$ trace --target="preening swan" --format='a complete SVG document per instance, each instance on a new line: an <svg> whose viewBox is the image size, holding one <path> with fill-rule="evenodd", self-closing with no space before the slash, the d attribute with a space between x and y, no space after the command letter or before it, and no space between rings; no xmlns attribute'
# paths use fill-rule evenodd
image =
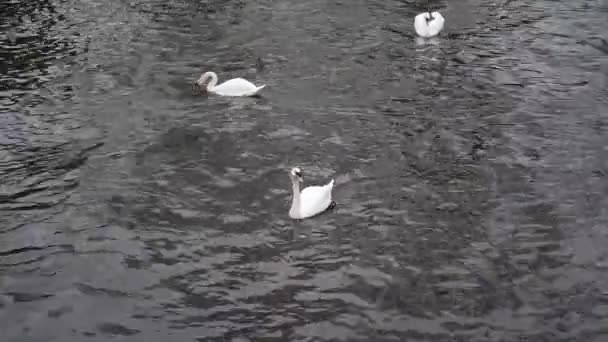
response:
<svg viewBox="0 0 608 342"><path fill-rule="evenodd" d="M209 77L211 81L207 84L205 89L209 92L223 96L255 96L259 91L265 87L265 85L257 86L250 82L242 78L234 78L217 85L218 79L217 74L213 72L205 72L196 82L202 89Z"/></svg>
<svg viewBox="0 0 608 342"><path fill-rule="evenodd" d="M419 14L415 18L414 26L417 34L421 37L425 38L429 38L434 36L438 34L443 29L445 21L443 17L440 13L435 11L431 13L429 9L429 11Z"/></svg>
<svg viewBox="0 0 608 342"><path fill-rule="evenodd" d="M317 215L332 206L336 204L332 202L331 194L334 183L333 178L328 184L321 186L309 186L300 191L300 182L303 182L301 169L295 166L290 172L290 177L292 182L293 196L292 204L288 215L293 219L301 219Z"/></svg>

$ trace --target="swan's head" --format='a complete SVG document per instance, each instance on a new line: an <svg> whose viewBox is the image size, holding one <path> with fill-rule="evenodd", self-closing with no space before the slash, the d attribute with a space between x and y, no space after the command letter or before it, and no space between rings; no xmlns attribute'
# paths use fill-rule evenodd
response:
<svg viewBox="0 0 608 342"><path fill-rule="evenodd" d="M435 19L433 16L433 15L430 9L425 14L425 16L424 16L427 23L427 24L431 21Z"/></svg>
<svg viewBox="0 0 608 342"><path fill-rule="evenodd" d="M291 169L290 173L290 177L295 181L303 182L302 173L301 169L299 167L295 167Z"/></svg>

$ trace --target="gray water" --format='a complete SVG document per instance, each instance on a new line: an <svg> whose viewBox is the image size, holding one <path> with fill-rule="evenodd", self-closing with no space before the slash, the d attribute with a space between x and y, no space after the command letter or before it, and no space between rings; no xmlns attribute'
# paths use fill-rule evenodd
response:
<svg viewBox="0 0 608 342"><path fill-rule="evenodd" d="M605 1L473 0L432 2L446 17L446 28L438 38L422 41L413 35L413 17L425 8L423 1L367 1L13 0L0 3L0 328L3 342L136 341L576 341L608 341L608 41L608 5ZM336 179L336 209L309 220L293 221L287 217L290 200L288 170L295 165L303 168L307 185ZM192 81L208 69L219 73L220 81L239 76L267 86L259 98L225 98L192 92Z"/></svg>

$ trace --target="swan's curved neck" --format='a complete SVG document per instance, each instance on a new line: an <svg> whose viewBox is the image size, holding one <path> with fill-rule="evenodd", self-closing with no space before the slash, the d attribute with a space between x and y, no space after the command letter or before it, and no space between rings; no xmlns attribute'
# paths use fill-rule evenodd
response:
<svg viewBox="0 0 608 342"><path fill-rule="evenodd" d="M207 88L208 91L212 91L215 87L217 85L218 79L216 73L212 72L207 72L201 77L204 78L206 80L207 78L211 78L210 82L208 83L206 88Z"/></svg>
<svg viewBox="0 0 608 342"><path fill-rule="evenodd" d="M300 188L298 179L292 178L292 183L293 197L290 212L292 215L296 215L298 213L300 206Z"/></svg>

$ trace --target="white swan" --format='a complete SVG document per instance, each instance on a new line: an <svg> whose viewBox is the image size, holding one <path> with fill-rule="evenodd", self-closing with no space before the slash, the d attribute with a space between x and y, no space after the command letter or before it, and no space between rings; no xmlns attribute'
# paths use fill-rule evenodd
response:
<svg viewBox="0 0 608 342"><path fill-rule="evenodd" d="M300 193L300 182L303 182L302 175L300 168L296 167L290 171L290 177L292 182L293 196L292 204L288 215L293 219L302 219L316 215L335 205L332 201L331 192L334 185L334 180L332 179L328 184L321 186L311 186L304 188Z"/></svg>
<svg viewBox="0 0 608 342"><path fill-rule="evenodd" d="M442 15L438 12L432 12L428 11L417 15L415 18L414 26L417 34L421 37L425 38L429 38L434 36L438 34L443 29L445 20Z"/></svg>
<svg viewBox="0 0 608 342"><path fill-rule="evenodd" d="M265 85L257 86L250 82L242 78L234 78L217 85L218 79L217 74L213 72L206 72L195 82L202 88L208 79L211 79L206 88L207 91L213 93L223 96L255 96L259 91L265 87Z"/></svg>

